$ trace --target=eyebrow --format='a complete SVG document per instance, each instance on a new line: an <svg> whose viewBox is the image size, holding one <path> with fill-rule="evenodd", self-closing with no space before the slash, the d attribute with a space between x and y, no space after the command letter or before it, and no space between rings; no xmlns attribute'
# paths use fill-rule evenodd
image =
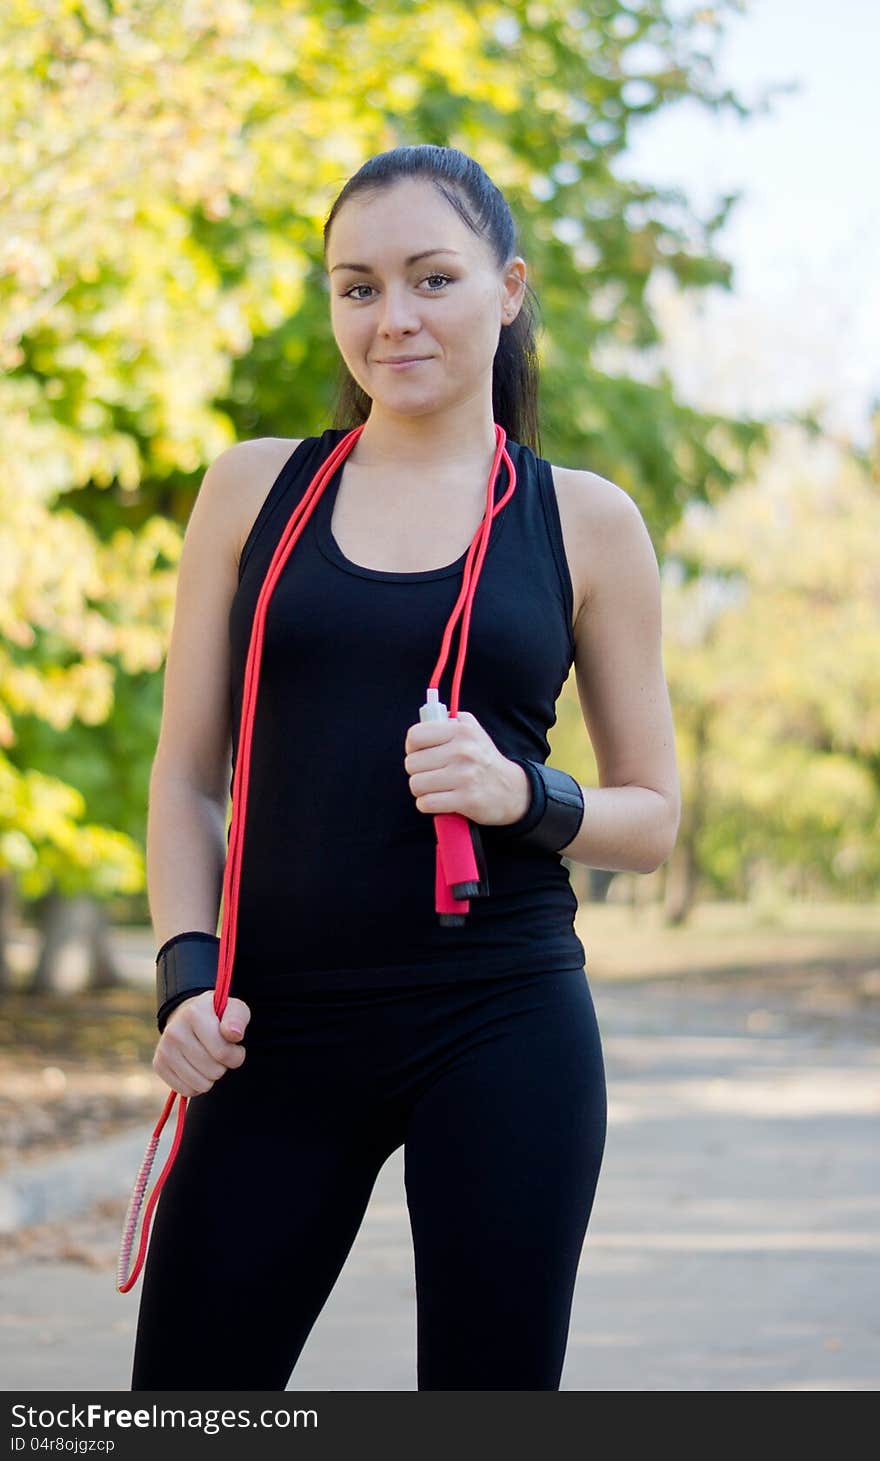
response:
<svg viewBox="0 0 880 1461"><path fill-rule="evenodd" d="M441 248L430 248L410 256L406 258L404 262L408 266L432 254L443 253L460 254L456 249L439 247ZM331 275L336 269L347 269L355 271L370 272L372 266L362 263L339 263L330 270Z"/></svg>

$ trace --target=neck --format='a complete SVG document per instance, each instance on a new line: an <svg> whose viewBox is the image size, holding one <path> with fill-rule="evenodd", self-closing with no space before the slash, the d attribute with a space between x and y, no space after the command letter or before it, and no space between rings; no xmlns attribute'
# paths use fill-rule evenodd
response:
<svg viewBox="0 0 880 1461"><path fill-rule="evenodd" d="M479 396L459 403L445 411L420 415L404 414L392 411L373 400L369 416L352 453L360 465L432 469L442 462L446 466L491 458L495 450L495 431L490 399L488 404Z"/></svg>

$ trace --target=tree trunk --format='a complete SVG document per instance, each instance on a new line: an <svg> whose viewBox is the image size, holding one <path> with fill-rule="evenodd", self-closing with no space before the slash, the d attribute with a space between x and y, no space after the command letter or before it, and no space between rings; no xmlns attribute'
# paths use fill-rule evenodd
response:
<svg viewBox="0 0 880 1461"><path fill-rule="evenodd" d="M7 953L11 932L12 916L14 905L14 887L12 875L7 872L0 875L0 994L9 990L11 983L11 973Z"/></svg>
<svg viewBox="0 0 880 1461"><path fill-rule="evenodd" d="M125 983L112 957L107 921L101 903L87 895L66 897L53 890L43 902L39 924L43 938L30 986L32 993L69 993L120 986Z"/></svg>
<svg viewBox="0 0 880 1461"><path fill-rule="evenodd" d="M679 926L685 923L695 903L699 874L697 843L706 813L705 754L709 739L709 714L700 713L695 728L693 794L684 801L680 828L675 847L670 857L665 893L665 921L668 926Z"/></svg>
<svg viewBox="0 0 880 1461"><path fill-rule="evenodd" d="M605 903L610 886L617 873L613 870L609 870L594 868L589 868L590 902Z"/></svg>

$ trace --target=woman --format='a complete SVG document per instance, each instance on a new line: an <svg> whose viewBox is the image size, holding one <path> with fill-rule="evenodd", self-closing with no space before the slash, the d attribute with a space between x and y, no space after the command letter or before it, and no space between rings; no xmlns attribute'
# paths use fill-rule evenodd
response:
<svg viewBox="0 0 880 1461"><path fill-rule="evenodd" d="M143 1276L132 1389L283 1389L355 1239L380 1167L402 1145L414 1248L419 1389L559 1389L575 1280L605 1146L606 1092L602 1051L564 856L607 869L654 870L671 852L678 824L678 788L669 702L661 663L658 565L639 510L625 492L593 472L555 467L537 455L535 350L525 271L508 205L478 164L456 149L415 145L371 157L336 198L323 233L332 325L346 372L335 425L314 438L248 441L223 452L207 471L185 535L150 801L148 877L160 972L170 960L154 1067L172 1089L191 1097L182 1144L159 1201ZM246 655L260 590L289 518L329 453L358 424L363 430L329 482L274 588L265 627L252 745L231 993L219 1024L213 1007L230 744L236 765ZM481 519L499 439L504 429L516 489L495 516L475 595L458 715L430 722L417 714ZM463 916L436 916L434 817L459 812L477 829L482 868ZM586 793L568 773L544 766L556 700L573 662L603 785ZM503 465L491 501L498 504L512 475Z"/></svg>

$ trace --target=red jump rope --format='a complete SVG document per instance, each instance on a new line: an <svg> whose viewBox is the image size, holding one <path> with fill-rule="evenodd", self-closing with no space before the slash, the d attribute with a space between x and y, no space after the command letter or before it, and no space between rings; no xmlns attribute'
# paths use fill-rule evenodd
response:
<svg viewBox="0 0 880 1461"><path fill-rule="evenodd" d="M288 522L272 558L256 604L246 663L239 744L232 789L233 809L223 883L223 910L214 1011L220 1019L226 1006L234 961L239 887L244 838L252 733L267 607L288 558L328 482L361 435L366 423L347 432L321 465ZM448 716L457 716L473 599L488 545L493 519L512 496L516 485L516 471L506 447L506 431L495 421L496 446L488 483L485 514L467 552L460 592L447 624L420 716L421 721L447 718L447 709L439 700L439 683L449 655L452 632L461 615L462 623ZM188 1098L172 1090L151 1136L133 1188L125 1218L117 1267L117 1289L121 1294L131 1290L143 1265L152 1213L181 1142ZM435 832L435 909L442 924L463 924L472 897L486 896L489 890L479 828L460 813L441 813L433 816ZM177 1097L181 1101L171 1151L147 1203L135 1266L126 1278L137 1223L162 1130ZM498 503L494 502L495 485L502 459L508 467L509 485Z"/></svg>

